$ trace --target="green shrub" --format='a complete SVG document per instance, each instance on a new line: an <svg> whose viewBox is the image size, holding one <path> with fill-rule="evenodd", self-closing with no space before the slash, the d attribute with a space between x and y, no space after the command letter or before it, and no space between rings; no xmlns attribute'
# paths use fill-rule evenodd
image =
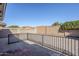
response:
<svg viewBox="0 0 79 59"><path fill-rule="evenodd" d="M64 30L78 30L79 28L79 20L74 21L66 22L61 25L61 29Z"/></svg>

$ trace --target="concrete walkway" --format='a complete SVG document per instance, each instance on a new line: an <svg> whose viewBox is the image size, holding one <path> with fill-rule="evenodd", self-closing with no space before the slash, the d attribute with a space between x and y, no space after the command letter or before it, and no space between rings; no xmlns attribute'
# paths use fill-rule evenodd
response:
<svg viewBox="0 0 79 59"><path fill-rule="evenodd" d="M18 54L15 55L21 55L25 56L23 55L30 56L65 56L63 54L54 50L50 50L46 48L36 44L37 43L31 42L33 41L28 41L28 40L15 43L11 44L8 45L7 43L7 39L0 39L0 52L4 51L2 52L10 51L14 51ZM17 53L18 51L19 53L20 54ZM4 42L1 42L2 41Z"/></svg>

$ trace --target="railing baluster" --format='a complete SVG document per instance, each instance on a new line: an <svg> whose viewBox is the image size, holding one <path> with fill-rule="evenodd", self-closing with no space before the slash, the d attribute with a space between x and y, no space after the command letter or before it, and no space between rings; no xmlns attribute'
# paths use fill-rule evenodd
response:
<svg viewBox="0 0 79 59"><path fill-rule="evenodd" d="M28 41L28 36L29 34L27 32L27 39Z"/></svg>
<svg viewBox="0 0 79 59"><path fill-rule="evenodd" d="M55 37L53 37L54 41L54 50L55 48Z"/></svg>
<svg viewBox="0 0 79 59"><path fill-rule="evenodd" d="M58 36L57 38L57 51L58 49Z"/></svg>
<svg viewBox="0 0 79 59"><path fill-rule="evenodd" d="M58 37L56 37L56 45L58 51Z"/></svg>
<svg viewBox="0 0 79 59"><path fill-rule="evenodd" d="M60 36L60 50L62 53L62 38Z"/></svg>
<svg viewBox="0 0 79 59"><path fill-rule="evenodd" d="M62 42L62 36L61 38L61 53L63 49L62 47L64 45L62 44L63 40Z"/></svg>
<svg viewBox="0 0 79 59"><path fill-rule="evenodd" d="M72 55L72 38L71 40L71 57Z"/></svg>
<svg viewBox="0 0 79 59"><path fill-rule="evenodd" d="M65 38L65 50L66 50L66 36ZM66 51L65 51L65 52L66 52Z"/></svg>
<svg viewBox="0 0 79 59"><path fill-rule="evenodd" d="M62 41L63 42L62 36L61 38L60 36L61 40L61 53L63 49L62 47L63 47Z"/></svg>
<svg viewBox="0 0 79 59"><path fill-rule="evenodd" d="M53 35L52 37L52 50L53 48Z"/></svg>
<svg viewBox="0 0 79 59"><path fill-rule="evenodd" d="M59 49L59 36L58 38L58 51Z"/></svg>
<svg viewBox="0 0 79 59"><path fill-rule="evenodd" d="M43 38L45 36L42 35L42 47L44 42L43 41L44 41Z"/></svg>
<svg viewBox="0 0 79 59"><path fill-rule="evenodd" d="M62 53L64 49L64 38L62 36Z"/></svg>
<svg viewBox="0 0 79 59"><path fill-rule="evenodd" d="M60 50L60 36L59 38L59 52Z"/></svg>
<svg viewBox="0 0 79 59"><path fill-rule="evenodd" d="M56 36L55 38L55 50L56 48Z"/></svg>
<svg viewBox="0 0 79 59"><path fill-rule="evenodd" d="M76 40L74 38L74 55L76 55Z"/></svg>
<svg viewBox="0 0 79 59"><path fill-rule="evenodd" d="M78 57L79 55L79 39L78 41Z"/></svg>
<svg viewBox="0 0 79 59"><path fill-rule="evenodd" d="M57 37L55 37L55 45L57 51Z"/></svg>
<svg viewBox="0 0 79 59"><path fill-rule="evenodd" d="M52 47L54 50L54 36L52 36Z"/></svg>
<svg viewBox="0 0 79 59"><path fill-rule="evenodd" d="M61 38L59 36L60 40L60 52L61 50Z"/></svg>
<svg viewBox="0 0 79 59"><path fill-rule="evenodd" d="M69 37L67 37L67 52L69 55Z"/></svg>

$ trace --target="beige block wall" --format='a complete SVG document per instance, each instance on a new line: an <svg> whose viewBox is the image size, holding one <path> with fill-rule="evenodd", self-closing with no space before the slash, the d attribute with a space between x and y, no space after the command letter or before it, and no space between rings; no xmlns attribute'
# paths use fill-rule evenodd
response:
<svg viewBox="0 0 79 59"><path fill-rule="evenodd" d="M35 33L42 34L46 34L47 30L46 32L46 26L39 26L37 27L36 28L37 32Z"/></svg>
<svg viewBox="0 0 79 59"><path fill-rule="evenodd" d="M48 26L38 26L40 27L36 27L37 33L38 34L53 35L56 36L79 36L79 30L67 30L60 32L59 30L60 26L52 26L54 27Z"/></svg>
<svg viewBox="0 0 79 59"><path fill-rule="evenodd" d="M51 35L60 36L64 36L64 33L60 32L59 31L60 26L59 25L57 26L42 26L36 27L37 33L40 34Z"/></svg>
<svg viewBox="0 0 79 59"><path fill-rule="evenodd" d="M51 27L47 27L47 34L52 35L50 34L54 35L57 35L58 33L58 31L60 26L55 26Z"/></svg>
<svg viewBox="0 0 79 59"><path fill-rule="evenodd" d="M13 33L35 33L35 31L36 33L35 28L25 29L27 28L10 28L9 30Z"/></svg>
<svg viewBox="0 0 79 59"><path fill-rule="evenodd" d="M0 32L0 37L8 37L8 34L12 34L21 33L36 33L36 32L35 28L31 29L29 29L29 30L25 28L26 29L22 28L4 28L6 29L1 29Z"/></svg>
<svg viewBox="0 0 79 59"><path fill-rule="evenodd" d="M41 27L37 27L33 29L28 29L30 30L26 29L18 29L20 28L8 29L12 32L10 33L32 33L43 34L48 35L61 36L65 36L63 35L68 36L79 36L79 30L67 30L66 32L66 30L62 32L59 32L59 28L60 26L49 27L43 26L39 26Z"/></svg>
<svg viewBox="0 0 79 59"><path fill-rule="evenodd" d="M1 29L0 32L0 37L7 37L8 35L8 34L12 33L10 34L17 33L34 33L47 35L62 36L65 36L63 35L68 36L79 36L79 30L72 30L60 32L59 31L60 26L52 26L54 27L48 26L37 26L39 27L29 28L30 29L24 28L11 28Z"/></svg>

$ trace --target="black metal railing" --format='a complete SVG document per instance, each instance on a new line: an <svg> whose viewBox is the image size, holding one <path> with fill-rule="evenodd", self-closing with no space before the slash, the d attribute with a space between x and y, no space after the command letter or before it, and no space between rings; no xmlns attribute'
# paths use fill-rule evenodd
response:
<svg viewBox="0 0 79 59"><path fill-rule="evenodd" d="M8 44L10 44L23 41L25 40L29 40L37 43L43 46L56 50L68 55L73 56L71 55L78 56L79 54L79 39L78 41L79 37L72 36L62 37L58 36L46 35L37 34L27 33L20 33L18 34L9 34L8 37Z"/></svg>

